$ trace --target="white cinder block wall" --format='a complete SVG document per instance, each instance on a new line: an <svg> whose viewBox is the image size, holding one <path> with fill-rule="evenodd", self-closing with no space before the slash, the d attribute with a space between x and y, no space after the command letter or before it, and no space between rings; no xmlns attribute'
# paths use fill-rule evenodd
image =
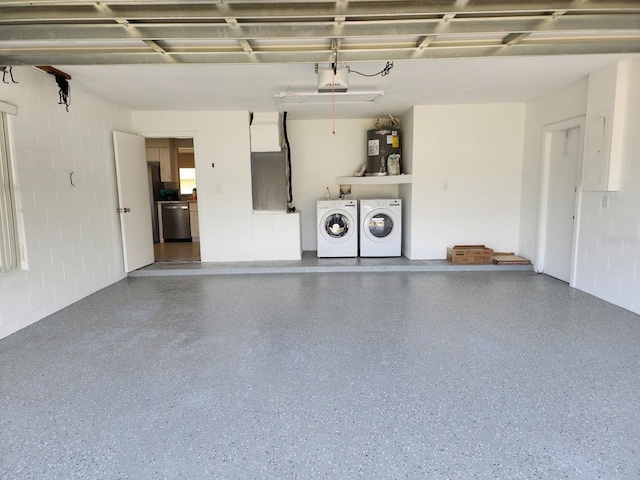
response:
<svg viewBox="0 0 640 480"><path fill-rule="evenodd" d="M630 63L623 146L624 164L622 174L623 182L620 190L615 192L583 192L579 215L580 227L578 242L578 262L576 266L576 287L605 300L640 314L640 109L636 108L640 103L640 59ZM544 126L584 115L587 110L588 77L578 82L527 103L524 161L522 180L521 236L520 247L522 255L535 260L538 230L538 207L540 199L540 175L543 142L542 135ZM609 196L609 209L602 208L603 195Z"/></svg>
<svg viewBox="0 0 640 480"><path fill-rule="evenodd" d="M626 103L622 152L623 152L622 181L620 190L615 192L585 192L582 198L580 232L578 247L578 258L576 284L578 288L605 300L640 314L640 107L640 60L636 60L629 65L627 82ZM609 197L609 208L602 208L602 199L605 195Z"/></svg>
<svg viewBox="0 0 640 480"><path fill-rule="evenodd" d="M19 84L3 85L0 100L17 105L18 115L8 115L9 141L15 180L20 242L24 258L21 271L0 275L0 339L124 277L119 220L116 212L117 204L112 138L112 129L131 130L131 113L125 109L75 89L71 80L71 106L68 113L58 102L58 89L54 77L26 67L15 67L14 75ZM75 186L71 185L70 172Z"/></svg>

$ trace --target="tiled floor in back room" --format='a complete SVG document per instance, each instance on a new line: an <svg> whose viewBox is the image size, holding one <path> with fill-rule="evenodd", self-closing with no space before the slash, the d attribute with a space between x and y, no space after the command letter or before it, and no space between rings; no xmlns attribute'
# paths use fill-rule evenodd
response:
<svg viewBox="0 0 640 480"><path fill-rule="evenodd" d="M640 478L640 317L571 288L555 279L529 272L384 272L182 276L128 278L0 341L0 479L139 479L162 478L270 479L309 478L346 479L625 479Z"/></svg>

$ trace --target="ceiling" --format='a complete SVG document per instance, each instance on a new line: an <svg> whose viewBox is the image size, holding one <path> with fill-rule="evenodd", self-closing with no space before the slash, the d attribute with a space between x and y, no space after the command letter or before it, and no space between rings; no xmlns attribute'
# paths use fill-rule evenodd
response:
<svg viewBox="0 0 640 480"><path fill-rule="evenodd" d="M390 113L396 116L415 104L522 102L569 84L610 63L640 53L640 2L636 0L576 0L554 1L486 0L413 1L366 0L254 1L113 1L5 0L0 3L0 66L51 65L71 76L72 106L74 86L136 110L287 110L293 118L372 118ZM316 65L323 69L334 65L349 67L347 94L300 97L317 91ZM355 96L362 90L384 92L373 101ZM393 68L380 75L387 62L393 62Z"/></svg>

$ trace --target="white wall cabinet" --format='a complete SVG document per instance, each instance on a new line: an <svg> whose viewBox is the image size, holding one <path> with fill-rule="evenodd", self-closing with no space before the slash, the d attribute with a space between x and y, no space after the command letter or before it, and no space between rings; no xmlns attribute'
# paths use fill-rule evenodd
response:
<svg viewBox="0 0 640 480"><path fill-rule="evenodd" d="M294 213L278 212L257 212L253 214L253 228L254 256L255 260L300 260L302 253L301 230L301 212L298 211Z"/></svg>
<svg viewBox="0 0 640 480"><path fill-rule="evenodd" d="M190 224L191 234L192 241L199 241L200 234L199 230L198 203L189 203Z"/></svg>
<svg viewBox="0 0 640 480"><path fill-rule="evenodd" d="M589 77L586 132L585 139L585 154L583 184L583 191L619 191L622 174L622 146L626 97L627 91L627 61L618 63L593 73Z"/></svg>
<svg viewBox="0 0 640 480"><path fill-rule="evenodd" d="M172 182L172 171L170 150L169 148L155 147L152 148L146 148L146 156L147 162L160 162L160 174L162 182Z"/></svg>

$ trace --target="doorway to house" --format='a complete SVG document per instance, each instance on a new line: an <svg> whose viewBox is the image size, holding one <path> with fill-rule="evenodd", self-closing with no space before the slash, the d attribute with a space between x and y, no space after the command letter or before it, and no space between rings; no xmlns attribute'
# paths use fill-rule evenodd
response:
<svg viewBox="0 0 640 480"><path fill-rule="evenodd" d="M545 127L544 149L545 153L543 168L543 187L541 213L541 232L539 242L539 271L572 285L573 280L576 252L580 178L584 122L583 117Z"/></svg>
<svg viewBox="0 0 640 480"><path fill-rule="evenodd" d="M152 216L154 243L154 262L200 262L200 246L199 223L197 200L197 187L193 138L145 138L147 164L149 173L149 193Z"/></svg>

